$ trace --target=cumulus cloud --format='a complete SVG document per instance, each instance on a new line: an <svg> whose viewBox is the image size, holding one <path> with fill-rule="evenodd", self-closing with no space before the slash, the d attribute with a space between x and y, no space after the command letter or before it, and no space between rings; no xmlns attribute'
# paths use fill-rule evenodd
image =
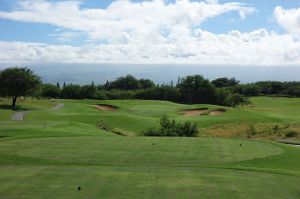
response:
<svg viewBox="0 0 300 199"><path fill-rule="evenodd" d="M138 2L134 2L123 0L113 1L106 9L94 8L80 8L81 1L61 1L28 0L19 2L13 11L7 12L0 12L0 17L17 21L42 23L54 25L62 28L85 32L92 40L106 40L112 43L145 42L150 38L156 42L164 42L166 35L173 33L177 31L176 26L185 34L189 34L190 29L195 26L199 25L209 18L229 12L238 12L242 18L253 12L254 8L246 6L240 3L229 3L221 4L214 0L199 2L187 0L179 0L172 3L162 0L158 0Z"/></svg>
<svg viewBox="0 0 300 199"><path fill-rule="evenodd" d="M275 18L278 24L284 28L287 31L295 36L300 37L300 8L290 9L285 9L279 6L275 8L274 13Z"/></svg>
<svg viewBox="0 0 300 199"><path fill-rule="evenodd" d="M0 12L0 18L24 22L50 24L58 27L59 31L51 35L65 42L72 41L84 33L88 36L89 42L80 46L40 44L42 43L10 42L0 41L0 62L10 64L57 62L66 63L179 63L202 64L224 64L259 65L300 64L300 43L290 34L279 35L264 29L255 30L250 32L242 32L234 30L224 34L215 34L202 29L201 24L210 18L230 12L237 12L243 20L249 14L256 10L241 3L226 3L222 4L215 0L198 1L180 0L173 2L161 0L145 1L138 3L124 0L114 1L106 9L94 8L81 8L81 1L61 1L23 0L18 3L14 10L7 12Z"/></svg>
<svg viewBox="0 0 300 199"><path fill-rule="evenodd" d="M247 33L242 33L238 31L232 31L227 34L215 34L199 29L195 31L195 37L185 43L160 43L151 45L139 44L117 44L95 45L88 45L77 47L62 45L51 45L35 43L13 42L0 42L0 59L2 63L11 63L13 59L15 63L37 63L52 62L73 63L180 63L203 64L229 64L252 65L269 65L292 64L300 64L300 42L295 41L291 35L278 35L262 29Z"/></svg>

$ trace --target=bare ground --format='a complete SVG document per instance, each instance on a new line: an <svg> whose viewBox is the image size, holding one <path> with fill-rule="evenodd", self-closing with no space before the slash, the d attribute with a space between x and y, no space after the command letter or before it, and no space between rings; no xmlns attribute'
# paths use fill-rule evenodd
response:
<svg viewBox="0 0 300 199"><path fill-rule="evenodd" d="M114 106L108 105L92 105L90 106L97 108L95 109L106 111L110 111L114 112L118 110L118 108Z"/></svg>
<svg viewBox="0 0 300 199"><path fill-rule="evenodd" d="M208 109L206 108L201 108L197 109L193 109L181 111L181 115L182 114L186 116L198 116L207 112Z"/></svg>

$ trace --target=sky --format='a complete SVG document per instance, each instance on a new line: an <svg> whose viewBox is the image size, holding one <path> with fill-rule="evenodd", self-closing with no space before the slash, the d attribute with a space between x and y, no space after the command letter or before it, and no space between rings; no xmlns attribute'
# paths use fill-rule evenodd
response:
<svg viewBox="0 0 300 199"><path fill-rule="evenodd" d="M79 1L63 0L0 0L0 65L4 67L14 65L41 65L49 67L53 64L80 64L84 67L89 64L136 64L164 64L168 65L173 64L206 66L210 65L227 66L252 67L300 66L300 1L296 0L234 0L149 0L145 1L139 0L83 0Z"/></svg>

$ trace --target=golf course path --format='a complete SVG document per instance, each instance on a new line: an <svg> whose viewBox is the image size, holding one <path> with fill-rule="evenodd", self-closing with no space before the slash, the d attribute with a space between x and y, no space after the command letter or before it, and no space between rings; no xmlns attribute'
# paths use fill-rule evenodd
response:
<svg viewBox="0 0 300 199"><path fill-rule="evenodd" d="M32 111L19 111L21 112L17 112L12 115L11 120L16 121L20 121L24 120L24 117L26 113L30 112ZM57 104L53 107L48 110L56 110L60 109L64 107L64 104L60 103L61 104Z"/></svg>
<svg viewBox="0 0 300 199"><path fill-rule="evenodd" d="M48 110L56 110L60 109L64 107L64 104L60 103L61 104L57 104L53 107Z"/></svg>
<svg viewBox="0 0 300 199"><path fill-rule="evenodd" d="M24 117L27 112L31 112L29 111L23 111L21 112L17 112L13 114L11 119L14 121L20 121L24 120Z"/></svg>

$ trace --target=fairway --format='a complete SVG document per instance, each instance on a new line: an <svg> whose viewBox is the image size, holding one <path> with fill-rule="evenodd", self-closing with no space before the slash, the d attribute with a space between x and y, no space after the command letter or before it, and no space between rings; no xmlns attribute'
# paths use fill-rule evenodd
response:
<svg viewBox="0 0 300 199"><path fill-rule="evenodd" d="M288 145L270 141L247 140L241 135L229 139L219 138L212 134L207 134L205 130L215 128L216 126L247 125L255 124L272 125L297 124L300 120L300 99L257 97L251 99L252 105L238 108L232 108L208 105L186 105L160 101L122 100L59 100L55 102L44 100L27 100L19 104L18 111L31 110L25 116L23 121L11 121L11 115L15 113L6 106L9 102L2 102L0 112L0 198L102 198L238 198L300 198L300 147ZM159 120L164 114L177 121L194 121L198 123L200 128L199 137L190 138L180 137L148 137L140 136L142 131L159 124ZM181 111L202 108L209 111L214 111L221 108L227 110L219 115L208 115L184 116ZM128 136L123 136L100 129L96 125L98 120L102 120L114 131ZM100 110L92 106L105 104L117 107L114 111ZM58 104L65 104L59 109L52 109Z"/></svg>

